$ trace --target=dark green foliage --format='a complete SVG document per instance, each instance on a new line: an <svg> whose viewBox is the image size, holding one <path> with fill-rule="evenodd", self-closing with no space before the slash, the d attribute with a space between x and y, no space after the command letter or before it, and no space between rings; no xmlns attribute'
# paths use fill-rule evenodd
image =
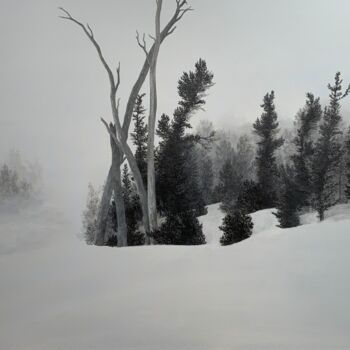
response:
<svg viewBox="0 0 350 350"><path fill-rule="evenodd" d="M322 109L318 98L316 98L310 93L308 93L305 107L300 113L297 121L299 125L296 138L293 140L296 147L296 154L292 156L292 158L295 170L295 179L297 187L296 190L298 194L299 207L309 206L311 203L312 190L311 171L311 167L312 157L314 153L314 146L312 138L312 134L316 128L322 116Z"/></svg>
<svg viewBox="0 0 350 350"><path fill-rule="evenodd" d="M346 166L347 170L346 173L347 179L346 192L346 196L349 201L350 199L350 128L349 128L346 140L345 147L346 145L347 157L348 157L347 160Z"/></svg>
<svg viewBox="0 0 350 350"><path fill-rule="evenodd" d="M227 159L223 165L219 175L219 183L216 188L216 192L217 191L222 203L221 205L221 209L226 212L233 208L239 190L240 184L240 180L237 173L236 169L231 159Z"/></svg>
<svg viewBox="0 0 350 350"><path fill-rule="evenodd" d="M133 230L135 231L128 231L128 233L127 242L128 246L137 246L144 245L145 243L145 234L138 230Z"/></svg>
<svg viewBox="0 0 350 350"><path fill-rule="evenodd" d="M212 160L206 155L201 159L200 168L200 189L205 205L209 205L209 204L213 203L213 183L214 179L213 168Z"/></svg>
<svg viewBox="0 0 350 350"><path fill-rule="evenodd" d="M129 172L127 164L125 164L123 169L122 176L122 181L123 195L125 207L125 212L127 224L128 231L128 235L127 239L128 243L128 246L141 245L145 244L145 238L143 233L138 230L138 222L141 215L141 209L139 199L131 181Z"/></svg>
<svg viewBox="0 0 350 350"><path fill-rule="evenodd" d="M325 108L323 116L323 121L319 129L319 138L315 146L315 153L313 158L312 171L312 184L314 196L314 204L321 222L324 218L324 213L330 206L335 204L335 197L336 187L335 176L338 164L342 156L342 149L339 137L342 133L340 129L341 116L340 113L340 100L349 94L350 90L350 84L343 94L342 89L342 82L339 71L335 76L335 85L328 85L330 101L329 105Z"/></svg>
<svg viewBox="0 0 350 350"><path fill-rule="evenodd" d="M136 147L135 154L135 158L144 182L144 184L147 184L147 148L148 130L147 126L144 121L145 117L145 109L143 105L143 99L146 94L142 94L137 97L135 104L133 116L134 126L134 131L131 136L133 143Z"/></svg>
<svg viewBox="0 0 350 350"><path fill-rule="evenodd" d="M244 181L251 179L254 173L254 161L255 155L254 146L249 136L244 134L240 136L237 142L235 155L234 160L234 165L237 170L238 178L240 182L240 186Z"/></svg>
<svg viewBox="0 0 350 350"><path fill-rule="evenodd" d="M130 203L133 195L133 191L131 179L130 179L128 167L126 163L125 162L122 172L122 186L123 196L124 202L126 206Z"/></svg>
<svg viewBox="0 0 350 350"><path fill-rule="evenodd" d="M130 177L127 164L125 164L122 171L122 187L125 210L126 219L127 225L127 242L128 246L144 245L145 241L145 237L143 233L138 230L139 223L141 216L141 210L138 197ZM115 203L114 200L112 200L109 211L108 218L108 224L115 232L118 226ZM113 235L114 236L110 237L106 245L111 246L117 246L117 236Z"/></svg>
<svg viewBox="0 0 350 350"><path fill-rule="evenodd" d="M275 155L275 151L284 144L283 138L277 138L278 129L277 114L275 110L274 99L274 92L269 93L264 96L262 107L264 111L259 120L259 117L253 125L254 131L259 137L257 153L256 157L257 173L258 182L261 186L264 193L264 208L274 207L276 200L276 190L275 185L278 174Z"/></svg>
<svg viewBox="0 0 350 350"><path fill-rule="evenodd" d="M181 98L179 105L176 109L172 121L167 115L163 114L158 124L157 134L161 139L159 146L157 157L157 196L159 208L162 213L166 215L175 214L190 210L196 210L197 214L204 213L204 201L200 189L198 166L194 147L198 139L193 135L185 134L186 130L191 127L190 122L190 118L195 111L203 106L205 102L202 98L207 90L212 84L213 75L208 70L204 60L200 60L196 63L194 72L184 73L178 83L178 93Z"/></svg>
<svg viewBox="0 0 350 350"><path fill-rule="evenodd" d="M277 203L277 213L273 213L278 219L280 224L279 227L284 228L288 228L298 226L300 222L298 210L299 206L299 191L297 191L297 185L294 180L295 176L294 171L290 168L286 167L288 168L284 168L280 171L283 182L282 188L280 189L279 196Z"/></svg>
<svg viewBox="0 0 350 350"><path fill-rule="evenodd" d="M234 210L229 213L224 217L222 226L219 227L220 230L224 232L220 240L221 245L228 245L236 243L248 238L252 235L253 223L251 217L241 210Z"/></svg>
<svg viewBox="0 0 350 350"><path fill-rule="evenodd" d="M152 235L155 240L158 244L187 245L196 245L205 244L205 237L202 231L202 227L193 211L188 211L180 213L174 215L170 214L166 217L165 222L161 225L159 230Z"/></svg>
<svg viewBox="0 0 350 350"><path fill-rule="evenodd" d="M205 103L203 96L212 85L213 74L209 72L205 61L200 59L195 65L195 72L183 73L178 83L178 93L181 98L171 120L167 115L163 114L158 124L157 135L161 138L157 154L156 181L158 205L159 210L166 218L159 231L153 234L156 242L166 244L201 244L205 242L201 226L196 218L197 215L202 215L206 212L205 203L201 192L199 170L195 146L200 141L200 137L186 133L187 128L191 128L190 119L194 112L202 107Z"/></svg>
<svg viewBox="0 0 350 350"><path fill-rule="evenodd" d="M256 211L260 210L264 208L264 192L261 187L261 185L251 180L245 180L242 185L237 199L235 207L239 210L243 210L248 213L252 213Z"/></svg>
<svg viewBox="0 0 350 350"><path fill-rule="evenodd" d="M118 224L116 211L116 207L114 199L112 199L108 210L107 225L107 232L111 232L114 234L109 236L105 244L107 246L113 247L118 245L118 240L116 234L115 234L117 230Z"/></svg>
<svg viewBox="0 0 350 350"><path fill-rule="evenodd" d="M157 193L158 205L161 213L166 214L174 214L189 210L195 210L199 216L204 212L205 203L200 189L198 165L195 157L194 146L192 142L187 140L179 140L178 147L170 140L164 147L160 146L160 152L157 159Z"/></svg>

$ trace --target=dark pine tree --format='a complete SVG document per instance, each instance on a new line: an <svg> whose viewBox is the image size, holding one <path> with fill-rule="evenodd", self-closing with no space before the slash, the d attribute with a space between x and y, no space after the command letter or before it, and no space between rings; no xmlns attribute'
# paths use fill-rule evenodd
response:
<svg viewBox="0 0 350 350"><path fill-rule="evenodd" d="M224 232L220 240L221 245L228 245L236 243L248 238L252 235L253 223L251 217L242 210L233 210L224 217L222 226L219 227L220 230Z"/></svg>
<svg viewBox="0 0 350 350"><path fill-rule="evenodd" d="M322 116L322 109L318 98L315 98L313 94L309 93L307 95L306 105L300 113L299 113L297 121L298 124L297 135L294 140L294 143L296 147L296 152L292 157L293 164L295 169L295 174L296 190L298 193L298 205L300 208L311 205L312 188L311 177L311 171L312 157L314 153L314 145L312 137L318 123Z"/></svg>
<svg viewBox="0 0 350 350"><path fill-rule="evenodd" d="M259 184L251 180L245 180L242 185L236 202L235 208L239 210L243 210L248 213L252 213L256 211L260 210L264 208L264 192Z"/></svg>
<svg viewBox="0 0 350 350"><path fill-rule="evenodd" d="M132 182L130 178L128 167L128 166L125 162L122 172L122 187L124 203L127 204L131 202L132 192L133 194Z"/></svg>
<svg viewBox="0 0 350 350"><path fill-rule="evenodd" d="M277 138L278 129L277 114L275 110L274 99L274 92L269 93L264 96L262 107L264 111L262 114L260 120L259 117L253 125L254 131L259 137L257 153L256 157L257 175L258 181L264 194L264 208L274 207L276 203L276 186L278 174L275 155L275 151L284 144L283 138Z"/></svg>
<svg viewBox="0 0 350 350"><path fill-rule="evenodd" d="M138 230L138 222L140 217L141 209L139 202L139 199L135 190L132 182L130 178L130 174L126 163L123 168L122 175L122 183L123 195L126 213L126 218L128 229L128 238L127 236L128 246L144 245L145 241L145 238L143 233Z"/></svg>
<svg viewBox="0 0 350 350"><path fill-rule="evenodd" d="M209 205L209 204L213 203L213 188L214 178L213 169L213 165L212 161L208 155L206 155L201 159L200 168L200 190L202 194L205 205Z"/></svg>
<svg viewBox="0 0 350 350"><path fill-rule="evenodd" d="M144 245L145 241L145 237L143 233L139 231L138 227L139 225L141 210L138 197L131 179L127 164L125 164L122 171L122 186L123 196L125 208L125 212L127 224L128 233L127 240L128 246ZM112 200L111 203L108 216L108 225L115 231L117 230L118 224L116 213L115 204L114 200ZM118 240L115 234L108 238L107 246L117 246Z"/></svg>
<svg viewBox="0 0 350 350"><path fill-rule="evenodd" d="M347 170L346 173L347 178L346 193L345 191L347 199L350 200L350 127L347 134L346 143L347 162L346 165Z"/></svg>
<svg viewBox="0 0 350 350"><path fill-rule="evenodd" d="M172 121L168 116L163 114L158 124L157 135L161 138L157 154L157 176L156 180L158 205L161 213L166 216L166 220L159 230L165 234L176 235L174 226L179 225L179 229L183 230L184 222L190 226L184 232L199 232L200 225L196 216L205 213L205 204L200 188L200 183L198 167L195 151L195 146L199 139L196 135L186 134L186 129L191 128L190 119L194 112L201 108L205 103L203 96L212 84L213 74L209 72L205 61L200 59L195 65L195 71L183 74L178 83L178 93L181 99L174 113ZM183 239L183 244L196 241L195 239ZM173 237L169 237L169 239L155 240L164 242L173 241ZM174 229L173 233L165 228L170 225ZM197 241L204 243L202 235ZM177 244L182 244L176 240Z"/></svg>
<svg viewBox="0 0 350 350"><path fill-rule="evenodd" d="M143 99L146 94L142 94L137 97L134 108L133 116L134 126L134 130L131 136L133 143L136 147L135 154L135 158L139 168L145 185L147 185L147 146L148 130L147 126L145 122L145 109L143 105Z"/></svg>
<svg viewBox="0 0 350 350"><path fill-rule="evenodd" d="M294 179L295 175L293 169L288 167L286 168L282 168L280 172L282 179L282 187L279 192L277 203L277 212L273 214L278 218L280 224L279 227L284 228L288 228L298 226L300 223L298 208L299 208L299 191L297 191L297 186Z"/></svg>
<svg viewBox="0 0 350 350"><path fill-rule="evenodd" d="M172 121L168 116L163 114L158 124L157 134L161 139L158 150L157 159L157 195L161 212L165 214L170 213L174 214L189 210L199 210L204 203L200 190L199 183L198 165L194 153L194 147L198 138L190 134L186 134L186 129L191 128L190 119L194 112L202 107L205 103L203 96L212 84L213 74L208 71L206 64L204 60L200 60L196 63L194 72L184 73L178 83L178 92L181 99L179 105L176 109Z"/></svg>
<svg viewBox="0 0 350 350"><path fill-rule="evenodd" d="M237 197L240 186L240 180L232 160L230 158L225 161L219 174L219 182L216 188L216 190L222 203L221 205L221 209L226 212L233 208Z"/></svg>
<svg viewBox="0 0 350 350"><path fill-rule="evenodd" d="M197 163L193 158L194 142L192 138L185 135L184 132L179 134L179 129L176 121L174 119L171 126L168 122L170 117L162 114L158 127L157 134L162 137L159 146L157 158L157 196L159 203L160 212L165 215L170 214L176 214L183 211L194 210L201 212L203 211L204 201L200 190Z"/></svg>
<svg viewBox="0 0 350 350"><path fill-rule="evenodd" d="M350 90L350 84L344 92L342 90L342 82L339 71L335 76L335 82L333 86L328 83L330 101L329 105L325 108L323 116L323 121L319 129L319 137L315 146L315 153L313 158L312 171L312 184L314 196L314 205L319 217L320 221L324 220L324 213L329 207L335 204L335 197L337 184L335 180L337 167L342 155L342 149L340 139L342 132L340 129L340 123L342 118L340 114L340 100L349 94Z"/></svg>
<svg viewBox="0 0 350 350"><path fill-rule="evenodd" d="M198 245L205 244L205 237L202 231L202 226L199 222L194 212L195 211L185 211L180 213L174 214L170 214L166 216L165 221L161 226L159 230L153 233L153 237L158 244L185 245Z"/></svg>

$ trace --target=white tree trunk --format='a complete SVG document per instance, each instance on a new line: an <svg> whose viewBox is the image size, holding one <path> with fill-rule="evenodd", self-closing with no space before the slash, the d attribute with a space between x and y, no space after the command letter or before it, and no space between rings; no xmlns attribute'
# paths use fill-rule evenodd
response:
<svg viewBox="0 0 350 350"><path fill-rule="evenodd" d="M109 237L107 237L107 226L108 214L112 197L113 193L116 207L117 225L117 229L118 247L127 246L127 227L124 202L122 193L121 178L121 173L120 169L122 161L122 156L112 137L111 139L112 162L103 191L98 214L97 225L97 229L95 237L95 244L101 246L105 244Z"/></svg>
<svg viewBox="0 0 350 350"><path fill-rule="evenodd" d="M147 180L148 204L150 231L152 232L158 229L156 200L155 177L154 150L154 143L155 127L157 108L157 97L156 74L156 68L161 41L160 24L160 16L162 4L162 0L157 0L157 8L155 20L155 39L153 55L149 62L150 66L150 111L148 125L148 143L147 166Z"/></svg>
<svg viewBox="0 0 350 350"><path fill-rule="evenodd" d="M122 155L120 150L117 146L111 137L112 159L112 164L114 180L113 182L114 186L113 189L116 208L117 224L117 231L118 247L122 247L127 246L127 226L125 209L125 205L123 197L122 187L121 182L121 173Z"/></svg>
<svg viewBox="0 0 350 350"><path fill-rule="evenodd" d="M144 45L141 44L137 35L138 42L145 52L147 57L138 78L135 83L129 96L123 123L123 127L120 123L116 101L116 94L118 90L120 82L120 65L117 70L116 82L113 72L103 56L102 51L98 43L90 26L84 24L73 17L68 11L63 8L58 8L64 13L60 17L66 20L73 22L81 28L92 43L96 50L102 64L107 73L110 84L110 98L113 118L115 123L116 133L112 130L106 121L101 119L122 155L124 152L134 176L140 199L143 215L143 222L146 233L146 243L150 242L148 234L150 231L150 216L152 219L152 227L156 227L157 223L154 171L154 134L156 110L157 103L156 96L156 72L155 70L160 43L168 36L173 33L176 28L175 24L183 17L185 13L191 10L191 7L186 7L188 0L176 0L176 8L174 14L160 33L160 13L162 4L162 0L156 0L157 4L156 21L156 34L155 41L149 52L147 52L145 39L143 39ZM151 193L149 199L139 170L133 154L127 143L129 128L132 117L132 113L136 98L143 84L148 72L152 65L153 69L150 79L152 99L150 116L153 133L150 137L150 178L148 181L151 187ZM101 229L96 236L96 242L102 245L102 234L105 230L106 220L108 213L110 194L113 188L113 170L110 169L101 203L101 209L99 215L99 226ZM150 203L152 213L149 217L148 200Z"/></svg>

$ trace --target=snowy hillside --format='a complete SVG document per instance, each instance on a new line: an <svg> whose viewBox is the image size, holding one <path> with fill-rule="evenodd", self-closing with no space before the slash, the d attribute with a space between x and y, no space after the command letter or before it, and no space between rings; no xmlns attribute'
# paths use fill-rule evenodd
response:
<svg viewBox="0 0 350 350"><path fill-rule="evenodd" d="M330 211L324 223L316 223L313 213L303 217L304 226L283 230L275 227L276 221L270 209L252 214L255 225L254 236L236 245L224 247L217 245L220 234L218 230L222 217L217 205L213 205L201 220L209 245L193 247L173 246L155 246L118 249L87 246L75 238L75 232L65 220L54 220L54 228L57 233L60 224L62 232L70 233L61 236L57 234L50 241L23 249L23 243L18 250L12 241L10 250L4 248L6 234L17 235L25 226L15 224L10 229L0 221L0 253L0 349L27 349L43 350L74 349L145 349L149 350L184 349L350 349L350 278L350 206L338 206ZM40 224L37 216L35 227L30 229L30 220L27 227L29 234L44 237L46 233L34 231L45 230L52 225L52 217L42 216Z"/></svg>

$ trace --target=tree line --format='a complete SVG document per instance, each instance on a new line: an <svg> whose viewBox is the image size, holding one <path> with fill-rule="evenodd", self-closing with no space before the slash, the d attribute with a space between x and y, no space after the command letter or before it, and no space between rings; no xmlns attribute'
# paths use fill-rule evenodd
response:
<svg viewBox="0 0 350 350"><path fill-rule="evenodd" d="M42 173L41 166L37 163L24 162L20 154L17 150L11 150L8 155L7 159L0 164L0 204L7 204L15 202L18 204L22 203L29 199L39 198L38 197L42 189Z"/></svg>
<svg viewBox="0 0 350 350"><path fill-rule="evenodd" d="M145 54L145 60L128 98L123 120L120 113L118 93L120 86L120 63L115 71L111 69L90 26L79 21L63 8L61 17L79 26L92 44L107 75L109 85L112 122L101 119L109 137L111 149L111 164L102 191L98 194L90 185L87 209L84 213L84 227L87 242L96 245L113 245L122 246L144 244L202 244L206 242L197 216L206 213L206 205L221 201L221 209L227 214L221 227L224 232L221 244L232 243L250 236L252 225L249 213L266 208L275 208L281 227L298 226L300 214L307 210L316 209L322 222L329 207L349 196L349 162L346 158L350 141L342 134L340 107L340 101L348 95L349 87L343 91L340 73L336 73L334 85L328 85L330 102L323 110L318 99L308 92L305 105L296 117L296 135L288 140L280 133L274 91L267 93L263 99L261 115L252 126L253 134L241 135L235 144L213 129L212 125L202 125L202 129L190 134L192 116L205 105L205 97L213 83L213 75L203 58L197 61L193 70L182 74L178 82L178 104L172 115L162 114L157 122L157 64L161 43L175 31L176 25L191 8L185 0L176 0L174 13L162 29L160 23L162 0L156 0L155 33L149 36L153 43L148 49L146 36L136 35L137 44ZM150 89L147 94L140 92L148 76ZM287 151L282 163L278 158L284 146ZM149 96L149 111L145 110L143 98ZM155 136L159 137L159 143L155 144ZM135 129L130 131L131 124Z"/></svg>

